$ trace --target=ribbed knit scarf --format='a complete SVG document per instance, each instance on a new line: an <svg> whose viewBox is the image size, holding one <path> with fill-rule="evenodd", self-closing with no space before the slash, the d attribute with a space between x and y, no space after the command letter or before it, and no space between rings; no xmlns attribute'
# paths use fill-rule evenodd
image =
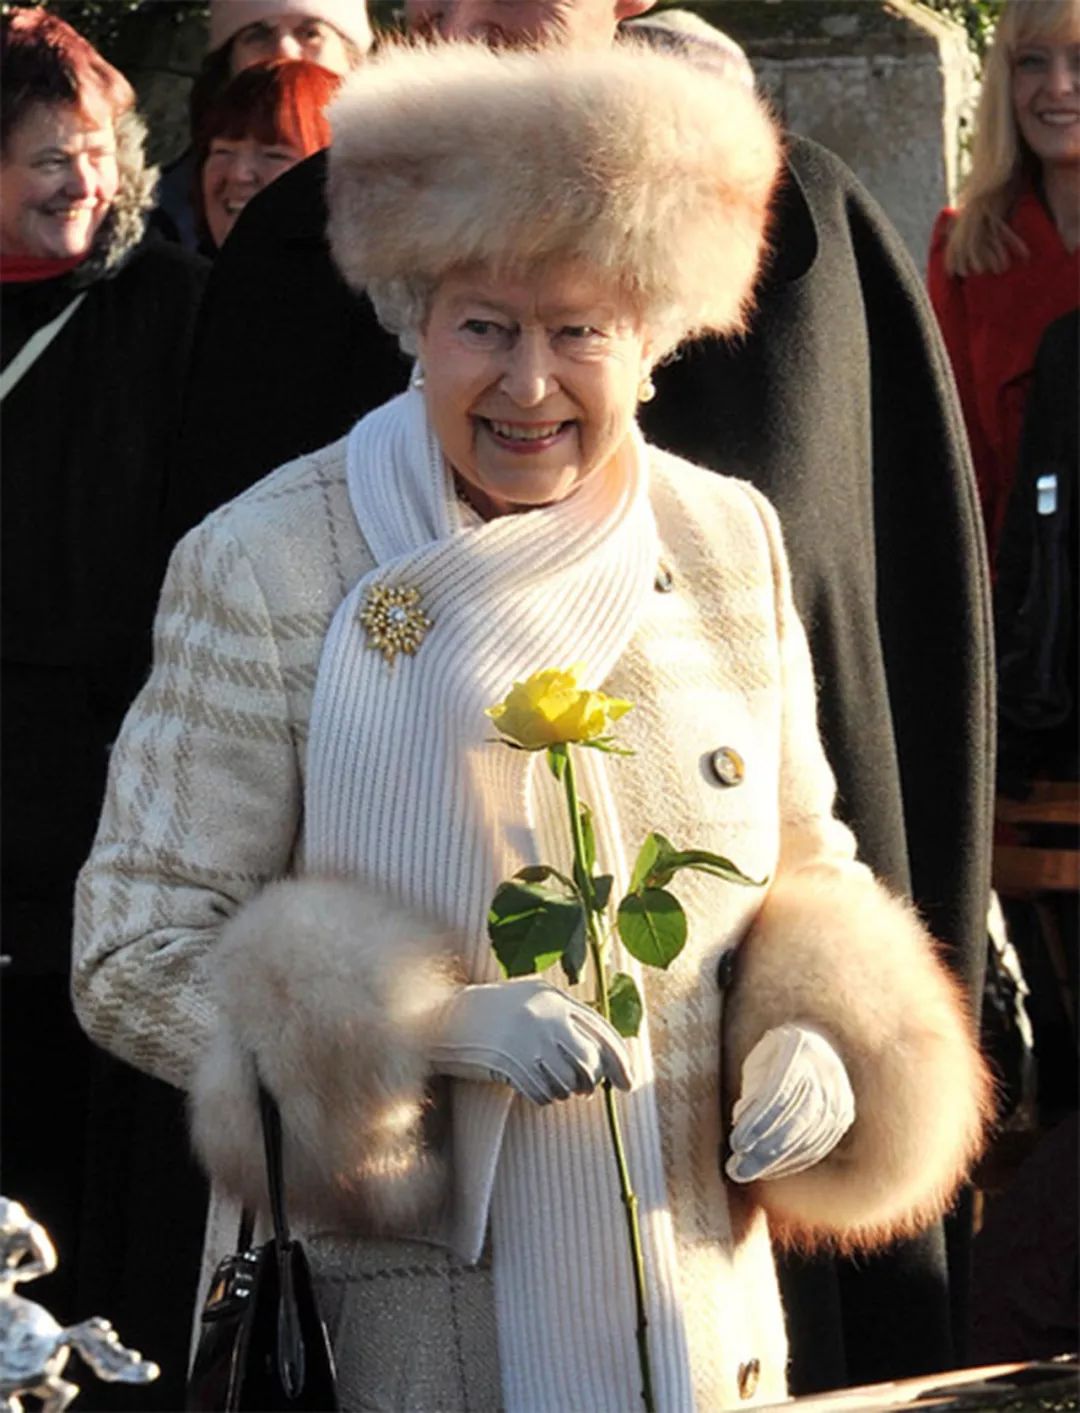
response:
<svg viewBox="0 0 1080 1413"><path fill-rule="evenodd" d="M458 929L467 940L464 967L473 983L500 979L485 930L488 906L496 885L517 869L567 847L545 771L545 793L533 788L535 756L496 745L483 708L501 699L512 682L543 668L585 662L587 683L601 685L624 650L653 586L658 541L647 493L647 454L636 429L618 456L557 506L467 524L419 391L413 389L361 420L348 438L347 473L351 505L377 566L346 593L325 640L313 701L305 805L305 865L309 870L358 875ZM639 1406L631 1290L622 1215L600 1099L534 1109L501 1084L453 1083L453 1217L448 1242L465 1261L478 1260L491 1209L500 1356L507 1409L594 1409L602 1413ZM628 1106L628 1142L642 1198L661 1406L667 1411L692 1405L665 1196L648 1038L636 1045L639 1085ZM359 617L375 586L415 589L430 625L415 655L388 662L370 643ZM600 757L583 772L610 855L622 854Z"/></svg>

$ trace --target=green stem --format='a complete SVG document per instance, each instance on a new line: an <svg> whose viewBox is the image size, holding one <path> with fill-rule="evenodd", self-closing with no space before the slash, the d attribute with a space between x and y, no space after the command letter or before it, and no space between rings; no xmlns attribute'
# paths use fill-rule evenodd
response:
<svg viewBox="0 0 1080 1413"><path fill-rule="evenodd" d="M636 1307L636 1338L642 1385L642 1402L646 1413L655 1413L647 1334L648 1326L643 1251L638 1210L638 1199L633 1189L622 1137L615 1094L610 1081L605 1079L602 1085L605 1108L619 1182L620 1194L626 1216ZM610 1005L607 976L603 958L604 940L600 932L590 871L587 866L571 748L567 744L565 770L563 778L569 814L576 870L584 886L589 946L596 978L596 1002L602 1016L610 1022Z"/></svg>

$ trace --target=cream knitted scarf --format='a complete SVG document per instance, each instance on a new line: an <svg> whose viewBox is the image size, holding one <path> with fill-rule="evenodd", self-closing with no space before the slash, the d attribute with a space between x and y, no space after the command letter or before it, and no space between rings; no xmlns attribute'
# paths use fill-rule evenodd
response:
<svg viewBox="0 0 1080 1413"><path fill-rule="evenodd" d="M360 875L455 927L468 939L464 965L471 982L498 980L484 923L496 884L526 864L550 857L558 833L551 809L532 788L535 756L494 745L483 708L500 699L512 682L544 667L585 662L588 682L603 683L627 644L653 585L658 540L648 498L646 450L636 430L615 460L555 507L466 524L419 391L413 389L361 420L348 438L347 471L351 505L377 566L346 593L325 640L313 702L305 806L305 859L308 870ZM491 1209L501 1364L507 1409L630 1409L639 1405L631 1294L623 1224L600 1103L577 1101L535 1111L503 1085L456 1082L453 1087L453 1217L449 1243L466 1261L478 1259ZM659 1404L667 1411L692 1406L686 1346L675 1290L674 1251L666 1205L648 1037L637 1045L638 1086L627 1108L627 1138L641 1194L652 1297L650 1314ZM359 617L374 585L415 589L430 625L415 655L389 663L370 646ZM584 772L603 836L618 855L618 824L599 756Z"/></svg>

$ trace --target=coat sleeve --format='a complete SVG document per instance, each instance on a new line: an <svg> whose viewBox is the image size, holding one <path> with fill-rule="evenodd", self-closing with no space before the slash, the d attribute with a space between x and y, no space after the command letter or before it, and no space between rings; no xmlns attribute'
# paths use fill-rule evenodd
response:
<svg viewBox="0 0 1080 1413"><path fill-rule="evenodd" d="M287 871L296 839L301 801L297 756L270 616L249 560L231 534L209 521L179 544L170 561L155 622L154 659L150 676L128 713L112 752L105 800L93 848L77 882L72 977L73 998L80 1021L97 1044L154 1076L185 1089L215 1023L215 1007L203 965L225 921L269 880Z"/></svg>
<svg viewBox="0 0 1080 1413"><path fill-rule="evenodd" d="M322 878L286 878L297 850L302 798L298 748L274 623L249 556L216 517L182 540L172 559L157 617L153 673L129 713L114 750L103 816L77 890L72 992L79 1018L94 1041L138 1067L188 1090L194 1146L216 1182L250 1207L267 1205L255 1076L276 1096L282 1113L286 1185L294 1213L355 1230L413 1229L438 1207L443 1169L427 1140L430 1024L454 986L447 961L455 941L362 884Z"/></svg>
<svg viewBox="0 0 1080 1413"><path fill-rule="evenodd" d="M774 1236L792 1245L869 1249L923 1228L946 1208L980 1148L989 1102L989 1083L959 987L937 955L935 945L910 905L890 895L854 857L853 836L833 817L833 781L818 738L812 668L806 641L791 598L786 562L775 513L757 496L772 549L784 700L781 784L782 843L778 868L760 911L739 950L725 1024L725 1068L735 1096L744 1060L765 1031L789 1021L817 1024L830 1036L845 1063L855 1095L856 1121L835 1151L807 1172L755 1185L754 1194L766 1210Z"/></svg>

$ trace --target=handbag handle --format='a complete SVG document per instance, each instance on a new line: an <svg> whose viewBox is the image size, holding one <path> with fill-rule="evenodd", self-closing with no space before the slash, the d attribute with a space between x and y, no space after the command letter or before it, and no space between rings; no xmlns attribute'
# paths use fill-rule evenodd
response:
<svg viewBox="0 0 1080 1413"><path fill-rule="evenodd" d="M291 1240L284 1199L283 1162L283 1146L280 1110L276 1101L260 1080L258 1084L258 1097L264 1144L271 1218L276 1239L281 1246L288 1246Z"/></svg>
<svg viewBox="0 0 1080 1413"><path fill-rule="evenodd" d="M283 1171L281 1115L277 1102L259 1080L258 1095L264 1143L271 1217L275 1236L275 1250L279 1281L279 1295L277 1317L277 1364L282 1385L290 1399L297 1399L303 1391L306 1375L306 1357L295 1288L293 1252L285 1205Z"/></svg>

